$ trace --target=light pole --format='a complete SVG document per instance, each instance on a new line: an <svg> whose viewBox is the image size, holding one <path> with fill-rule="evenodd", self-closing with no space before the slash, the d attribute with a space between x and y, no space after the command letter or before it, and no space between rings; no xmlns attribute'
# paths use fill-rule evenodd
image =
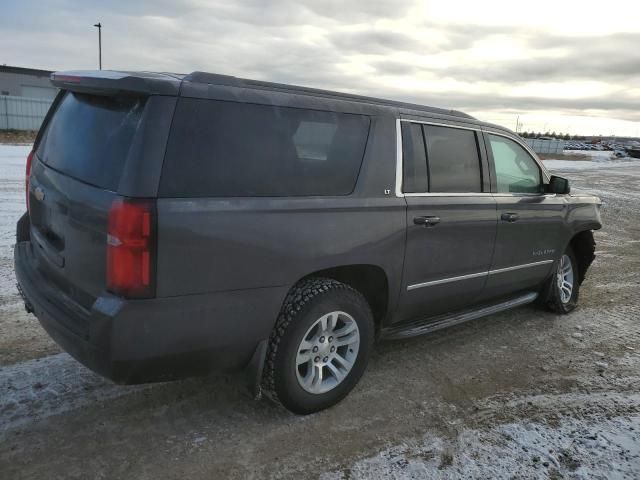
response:
<svg viewBox="0 0 640 480"><path fill-rule="evenodd" d="M101 46L101 30L102 26L100 22L96 24L93 26L98 28L99 46L99 68L101 71L102 67L102 63Z"/></svg>

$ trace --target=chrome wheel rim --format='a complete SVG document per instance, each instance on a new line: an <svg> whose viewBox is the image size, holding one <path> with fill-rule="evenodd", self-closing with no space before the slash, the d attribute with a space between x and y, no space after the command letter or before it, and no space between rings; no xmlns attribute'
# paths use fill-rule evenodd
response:
<svg viewBox="0 0 640 480"><path fill-rule="evenodd" d="M571 298L574 284L574 273L570 257L566 254L564 254L561 259L557 273L557 284L560 294L561 303L565 304L569 302Z"/></svg>
<svg viewBox="0 0 640 480"><path fill-rule="evenodd" d="M314 394L320 394L328 392L338 386L347 376L354 366L358 354L360 339L358 325L352 316L342 311L335 311L319 317L306 332L298 348L296 359L296 373L299 384L305 391Z"/></svg>

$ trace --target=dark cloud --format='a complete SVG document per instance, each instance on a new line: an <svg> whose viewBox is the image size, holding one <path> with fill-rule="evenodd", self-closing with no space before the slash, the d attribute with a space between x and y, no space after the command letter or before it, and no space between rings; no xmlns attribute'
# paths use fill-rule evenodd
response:
<svg viewBox="0 0 640 480"><path fill-rule="evenodd" d="M368 29L370 30L346 31L340 31L332 33L327 37L330 42L339 52L351 54L355 53L360 54L380 54L380 55L405 51L415 51L417 48L417 43L415 38L402 32L388 30Z"/></svg>
<svg viewBox="0 0 640 480"><path fill-rule="evenodd" d="M450 92L435 94L424 92L409 94L397 92L391 93L387 91L387 97L392 99L433 106L448 109L455 109L465 111L491 110L524 113L531 113L549 111L560 112L567 115L584 115L585 113L602 116L615 114L618 118L633 121L640 121L640 99L621 95L606 95L589 98L562 99L527 96L507 96L499 93L482 95L460 92ZM385 97L384 92L378 91L369 94Z"/></svg>
<svg viewBox="0 0 640 480"><path fill-rule="evenodd" d="M470 49L478 42L499 36L506 39L510 38L527 39L534 33L527 29L504 26L493 26L470 24L434 24L426 22L423 27L426 32L432 30L442 35L444 40L440 47L440 51L447 52Z"/></svg>
<svg viewBox="0 0 640 480"><path fill-rule="evenodd" d="M412 2L404 1L372 0L356 1L334 0L305 0L302 2L309 9L318 15L338 20L342 23L355 23L377 19L385 19L402 17L406 14L408 9L412 6Z"/></svg>
<svg viewBox="0 0 640 480"><path fill-rule="evenodd" d="M423 70L411 63L397 60L384 58L384 59L372 61L370 65L375 69L376 73L382 75L397 75L410 76Z"/></svg>
<svg viewBox="0 0 640 480"><path fill-rule="evenodd" d="M640 77L640 33L603 36L577 37L548 36L528 37L532 53L530 57L516 60L496 62L488 64L461 65L438 72L438 75L464 81L483 81L509 84L513 83L551 81L584 80L609 81L618 82L625 79L636 79ZM544 58L545 50L553 50L556 56Z"/></svg>

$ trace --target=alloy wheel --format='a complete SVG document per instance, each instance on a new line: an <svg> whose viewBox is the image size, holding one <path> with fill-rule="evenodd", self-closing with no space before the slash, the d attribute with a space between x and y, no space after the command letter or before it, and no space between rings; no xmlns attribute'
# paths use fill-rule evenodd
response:
<svg viewBox="0 0 640 480"><path fill-rule="evenodd" d="M335 311L324 315L314 322L312 326L308 329L299 346L296 358L296 373L299 384L305 391L314 394L320 394L328 392L338 386L347 376L356 362L360 341L360 335L357 323L353 317L344 311Z"/></svg>

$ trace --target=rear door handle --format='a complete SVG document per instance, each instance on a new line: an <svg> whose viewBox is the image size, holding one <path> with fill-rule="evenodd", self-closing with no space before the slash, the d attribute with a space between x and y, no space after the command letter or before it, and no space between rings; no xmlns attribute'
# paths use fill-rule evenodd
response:
<svg viewBox="0 0 640 480"><path fill-rule="evenodd" d="M414 217L413 221L415 225L420 225L426 227L431 227L437 225L440 221L440 217L434 216L417 216L419 217Z"/></svg>
<svg viewBox="0 0 640 480"><path fill-rule="evenodd" d="M501 220L504 221L511 223L515 222L519 219L519 215L516 213L509 212L505 213L501 213Z"/></svg>

